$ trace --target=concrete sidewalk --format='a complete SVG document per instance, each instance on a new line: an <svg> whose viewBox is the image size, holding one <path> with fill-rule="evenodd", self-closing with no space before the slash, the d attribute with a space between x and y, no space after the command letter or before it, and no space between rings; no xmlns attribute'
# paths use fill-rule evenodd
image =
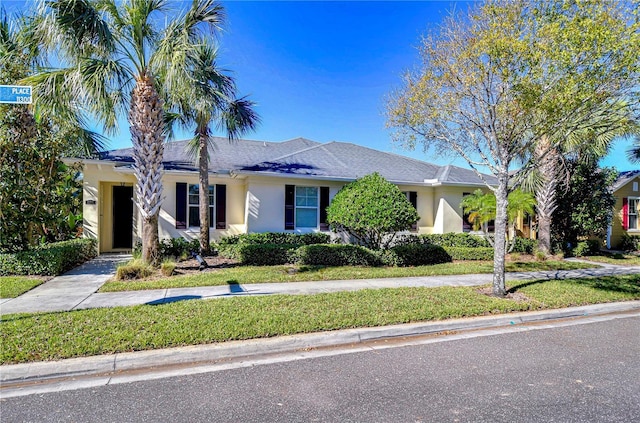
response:
<svg viewBox="0 0 640 423"><path fill-rule="evenodd" d="M61 311L73 310L96 292L104 283L115 275L115 270L118 263L125 262L131 259L131 255L123 254L103 254L60 276L55 277L16 298L8 299L2 299L0 303L0 315L18 313Z"/></svg>
<svg viewBox="0 0 640 423"><path fill-rule="evenodd" d="M15 299L8 300L0 305L0 315L27 312L67 311L80 309L128 306L145 304L152 305L196 299L226 298L236 296L286 294L311 294L369 289L408 287L472 286L489 284L492 280L492 274L477 274L349 280L249 284L243 285L235 283L230 285L186 288L179 288L103 293L95 293L114 273L116 263L130 259L125 255L104 255L83 265L32 290ZM636 274L640 273L640 266L628 267L608 265L596 268L561 271L544 271L507 273L506 280L559 279Z"/></svg>

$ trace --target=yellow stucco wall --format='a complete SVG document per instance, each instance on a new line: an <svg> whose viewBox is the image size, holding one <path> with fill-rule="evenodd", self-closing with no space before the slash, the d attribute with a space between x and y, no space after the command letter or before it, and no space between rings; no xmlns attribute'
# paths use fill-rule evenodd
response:
<svg viewBox="0 0 640 423"><path fill-rule="evenodd" d="M640 176L637 176L614 192L616 198L615 209L612 221L611 229L610 246L614 249L618 247L622 239L622 235L626 233L633 236L640 236L640 230L631 230L625 231L622 226L622 220L623 216L622 209L624 197L640 197ZM634 190L634 181L636 184L636 190Z"/></svg>
<svg viewBox="0 0 640 423"><path fill-rule="evenodd" d="M226 184L226 214L227 230L217 230L212 228L210 232L213 241L232 234L263 232L283 232L284 228L285 185L308 186L329 186L331 200L347 182L329 181L300 178L287 178L239 175L235 177L210 174L210 184ZM112 187L120 185L135 186L135 177L130 169L115 170L113 164L103 163L84 163L84 235L98 239L100 252L114 251L113 246ZM462 232L462 211L459 206L463 193L474 191L473 187L424 187L408 185L399 185L400 191L417 191L417 210L420 217L418 224L418 233ZM199 234L199 228L175 229L176 183L198 184L198 179L196 173L186 172L166 172L163 178L163 202L160 213L159 230L160 239L180 237L195 239ZM134 224L133 243L139 240L141 218L134 207Z"/></svg>

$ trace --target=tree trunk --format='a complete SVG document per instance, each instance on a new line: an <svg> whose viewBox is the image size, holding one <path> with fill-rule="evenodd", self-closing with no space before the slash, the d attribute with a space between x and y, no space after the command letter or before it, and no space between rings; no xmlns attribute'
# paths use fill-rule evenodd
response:
<svg viewBox="0 0 640 423"><path fill-rule="evenodd" d="M492 292L494 296L498 296L502 297L506 295L505 270L506 240L507 225L508 187L508 183L509 175L506 171L498 175L498 186L495 192L496 200L496 212L494 242L494 268Z"/></svg>
<svg viewBox="0 0 640 423"><path fill-rule="evenodd" d="M136 81L136 85L132 92L129 115L130 130L132 137L134 165L134 172L137 180L135 189L136 193L136 205L142 217L142 259L147 263L154 265L160 265L158 226L158 217L162 201L162 175L163 145L164 137L163 133L164 125L162 101L159 97L153 83L153 78L143 73Z"/></svg>
<svg viewBox="0 0 640 423"><path fill-rule="evenodd" d="M558 181L559 152L556 148L552 148L547 137L543 137L537 145L536 152L539 158L539 162L538 169L540 173L541 180L541 184L539 188L536 192L538 231L538 249L547 255L551 254L551 228L552 216L557 206L556 201L556 193Z"/></svg>
<svg viewBox="0 0 640 423"><path fill-rule="evenodd" d="M199 130L199 204L200 226L200 246L201 254L208 254L210 249L209 214L209 198L208 157L208 131L204 130Z"/></svg>

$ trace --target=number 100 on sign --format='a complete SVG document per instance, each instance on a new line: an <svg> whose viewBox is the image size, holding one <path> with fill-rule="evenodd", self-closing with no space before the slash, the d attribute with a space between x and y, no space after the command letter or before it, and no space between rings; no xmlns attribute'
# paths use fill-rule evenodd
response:
<svg viewBox="0 0 640 423"><path fill-rule="evenodd" d="M32 104L32 86L18 86L0 85L0 103L21 104Z"/></svg>

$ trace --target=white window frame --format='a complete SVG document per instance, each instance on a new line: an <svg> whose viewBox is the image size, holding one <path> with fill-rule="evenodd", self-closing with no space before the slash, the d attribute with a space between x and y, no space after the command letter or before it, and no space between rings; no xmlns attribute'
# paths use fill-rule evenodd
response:
<svg viewBox="0 0 640 423"><path fill-rule="evenodd" d="M627 230L630 231L640 231L639 223L639 215L640 197L627 197L627 221L628 225ZM632 227L631 220L631 216L635 216L635 227ZM631 212L631 204L634 203L634 213Z"/></svg>
<svg viewBox="0 0 640 423"><path fill-rule="evenodd" d="M320 187L316 186L300 186L296 185L294 193L294 227L297 229L318 229L320 222ZM316 189L316 206L306 206L298 205L298 189L310 189L308 188ZM298 226L298 209L316 210L316 219L315 226Z"/></svg>
<svg viewBox="0 0 640 423"><path fill-rule="evenodd" d="M192 224L191 219L191 210L192 208L196 209L199 217L199 184L187 184L187 228L200 228L199 221L197 225ZM209 216L210 216L209 227L211 228L215 227L215 185L209 185L209 207L210 211ZM196 194L191 194L191 190L192 186L196 188ZM192 200L195 196L195 202L192 202Z"/></svg>

